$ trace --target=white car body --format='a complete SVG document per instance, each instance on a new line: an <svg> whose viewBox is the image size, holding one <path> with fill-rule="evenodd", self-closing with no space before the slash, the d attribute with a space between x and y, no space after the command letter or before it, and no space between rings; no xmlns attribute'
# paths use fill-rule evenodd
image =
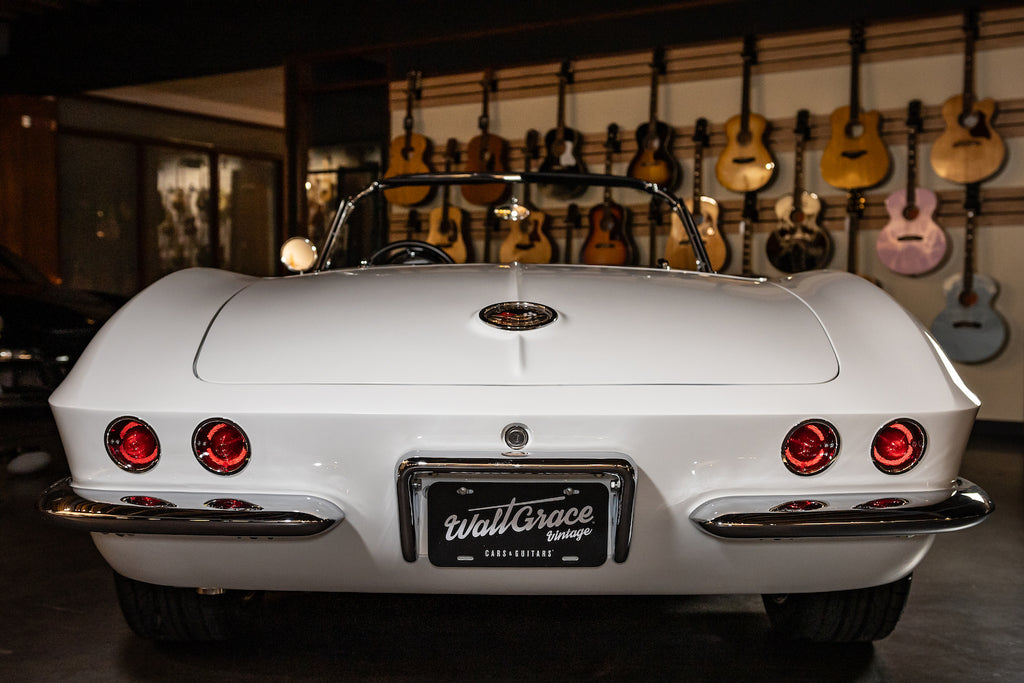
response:
<svg viewBox="0 0 1024 683"><path fill-rule="evenodd" d="M73 476L41 504L58 519L90 530L105 560L124 577L161 586L259 590L538 594L664 594L825 592L876 586L906 577L923 558L937 532L973 525L992 508L983 492L956 477L978 405L930 335L882 290L851 274L818 271L775 281L660 269L516 264L498 265L426 265L353 268L265 280L202 268L172 274L141 293L107 323L51 400ZM445 480L467 484L537 480L567 485L598 481L609 490L607 541L599 566L435 566L429 554L426 521L430 487ZM251 442L251 460L239 473L224 477L202 468L191 451L191 438L199 422L223 417L242 427ZM789 430L811 417L829 421L839 433L840 450L832 466L813 476L796 475L785 467L780 450ZM112 463L103 445L107 425L125 414L145 420L160 438L160 462L144 473L127 472ZM927 449L917 466L899 475L883 473L871 462L872 438L894 418L913 418L927 433ZM485 324L479 312L493 303L538 302L556 311L557 319L542 328L512 332ZM204 512L204 500L227 497L316 522L315 532L294 529L281 536L246 512ZM919 516L858 509L869 501L894 496ZM156 496L178 507L134 510L124 496ZM811 499L826 507L812 512L768 512L781 503ZM528 443L512 449L502 437L508 425L524 425ZM506 519L488 531L497 548L516 532ZM555 555L572 557L573 535L554 535ZM568 531L580 519L579 511L556 527ZM734 526L732 514L749 515Z"/></svg>

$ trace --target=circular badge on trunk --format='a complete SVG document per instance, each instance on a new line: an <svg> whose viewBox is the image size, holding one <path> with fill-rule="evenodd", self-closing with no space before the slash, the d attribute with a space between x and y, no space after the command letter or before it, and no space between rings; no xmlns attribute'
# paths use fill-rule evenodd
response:
<svg viewBox="0 0 1024 683"><path fill-rule="evenodd" d="M542 304L521 301L495 303L481 310L479 316L487 324L498 329L518 331L533 330L547 325L557 320L557 314L555 310Z"/></svg>

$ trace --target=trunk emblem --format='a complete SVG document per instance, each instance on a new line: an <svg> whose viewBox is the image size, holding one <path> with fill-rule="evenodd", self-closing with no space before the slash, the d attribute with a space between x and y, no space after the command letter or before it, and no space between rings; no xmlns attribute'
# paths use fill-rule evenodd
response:
<svg viewBox="0 0 1024 683"><path fill-rule="evenodd" d="M556 311L545 305L529 302L516 301L495 303L480 310L479 318L489 325L500 329L518 331L531 330L539 328L554 322L557 318Z"/></svg>

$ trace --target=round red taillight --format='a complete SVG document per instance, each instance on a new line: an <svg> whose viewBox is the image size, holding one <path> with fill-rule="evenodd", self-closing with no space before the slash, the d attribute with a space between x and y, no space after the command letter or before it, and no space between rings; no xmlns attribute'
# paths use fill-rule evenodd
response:
<svg viewBox="0 0 1024 683"><path fill-rule="evenodd" d="M109 456L120 468L133 473L145 472L155 466L159 458L159 444L155 431L147 424L137 418L125 416L115 420L108 425L105 436L105 445Z"/></svg>
<svg viewBox="0 0 1024 683"><path fill-rule="evenodd" d="M225 475L234 474L245 467L250 457L250 448L248 438L240 427L232 422L221 418L212 418L201 423L193 435L193 450L196 457L205 468L214 473Z"/></svg>
<svg viewBox="0 0 1024 683"><path fill-rule="evenodd" d="M823 471L834 461L839 449L839 439L835 427L823 420L817 419L803 422L792 429L786 437L782 446L782 455L787 468L798 475L812 475Z"/></svg>
<svg viewBox="0 0 1024 683"><path fill-rule="evenodd" d="M876 467L887 474L897 474L905 472L914 467L922 457L926 444L925 432L921 425L915 421L907 418L901 418L893 421L884 426L875 436L872 446L872 458Z"/></svg>

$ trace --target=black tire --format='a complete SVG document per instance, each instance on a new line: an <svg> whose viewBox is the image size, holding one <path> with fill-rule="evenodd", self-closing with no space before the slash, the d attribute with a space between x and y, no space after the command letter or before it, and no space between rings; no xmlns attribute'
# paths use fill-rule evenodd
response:
<svg viewBox="0 0 1024 683"><path fill-rule="evenodd" d="M127 578L114 572L114 580L119 603L126 622L136 634L144 638L161 641L223 641L246 635L252 631L261 594L244 591L227 591L218 595L201 595L196 589L171 587L146 583Z"/></svg>
<svg viewBox="0 0 1024 683"><path fill-rule="evenodd" d="M763 595L763 602L773 629L783 638L825 643L864 642L883 639L893 631L901 615L909 594L911 580L909 576L889 584L867 588L843 591L797 594Z"/></svg>

